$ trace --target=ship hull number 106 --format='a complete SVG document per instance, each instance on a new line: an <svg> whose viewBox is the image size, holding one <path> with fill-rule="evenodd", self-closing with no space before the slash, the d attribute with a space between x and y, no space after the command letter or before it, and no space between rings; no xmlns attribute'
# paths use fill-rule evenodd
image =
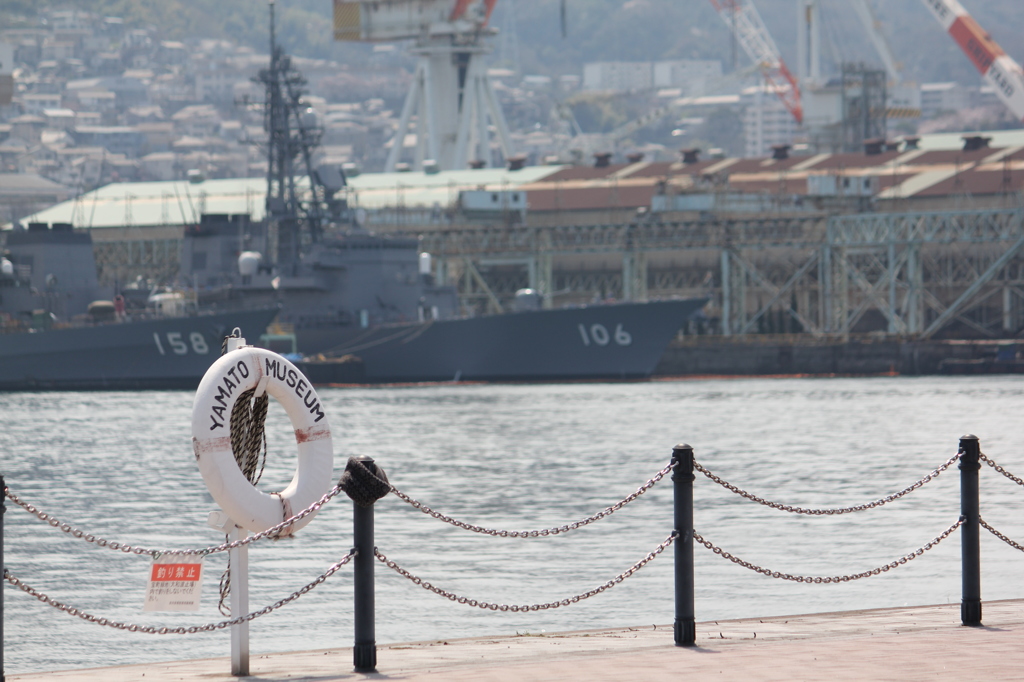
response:
<svg viewBox="0 0 1024 682"><path fill-rule="evenodd" d="M578 327L584 347L593 345L602 346L606 346L613 342L620 346L629 346L632 341L631 334L625 330L621 324L616 325L614 332L609 332L607 328L602 324L596 323L588 327L581 323Z"/></svg>
<svg viewBox="0 0 1024 682"><path fill-rule="evenodd" d="M209 353L209 347L203 335L199 332L191 332L186 339L181 332L169 332L163 335L166 340L166 349L164 341L159 333L153 332L153 338L160 355L167 355L168 351L176 355L187 355L190 351L201 356Z"/></svg>

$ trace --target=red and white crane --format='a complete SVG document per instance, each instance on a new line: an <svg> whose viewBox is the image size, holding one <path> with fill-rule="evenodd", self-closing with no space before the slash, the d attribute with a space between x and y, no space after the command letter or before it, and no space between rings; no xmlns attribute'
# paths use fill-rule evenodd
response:
<svg viewBox="0 0 1024 682"><path fill-rule="evenodd" d="M785 64L775 43L751 0L710 0L717 12L736 37L737 41L754 63L760 68L762 75L769 87L780 99L782 103L798 123L803 122L803 111L800 88L796 79Z"/></svg>
<svg viewBox="0 0 1024 682"><path fill-rule="evenodd" d="M957 0L922 0L943 27L960 47L986 81L994 87L997 95L1010 110L1018 120L1024 120L1024 72L1019 64L1011 58L973 18Z"/></svg>

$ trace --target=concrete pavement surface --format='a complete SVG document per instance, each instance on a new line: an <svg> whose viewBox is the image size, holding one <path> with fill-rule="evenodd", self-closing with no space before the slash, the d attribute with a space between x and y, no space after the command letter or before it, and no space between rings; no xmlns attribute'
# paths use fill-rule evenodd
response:
<svg viewBox="0 0 1024 682"><path fill-rule="evenodd" d="M397 680L413 682L630 681L726 680L763 681L1001 680L1024 680L1024 600L985 602L982 627L961 627L959 604L844 612L698 623L696 647L675 647L670 625L517 636L440 640L378 646L378 673L352 673L352 652L347 648L251 656L249 680L264 682L329 682L337 680ZM209 659L21 675L7 674L8 682L72 681L79 682L190 682L240 679L230 676L230 658Z"/></svg>

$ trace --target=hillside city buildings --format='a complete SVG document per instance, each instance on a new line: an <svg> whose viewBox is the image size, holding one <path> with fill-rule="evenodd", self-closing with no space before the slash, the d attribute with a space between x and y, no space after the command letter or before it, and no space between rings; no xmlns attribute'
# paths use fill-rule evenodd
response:
<svg viewBox="0 0 1024 682"><path fill-rule="evenodd" d="M55 203L111 183L178 180L192 175L208 178L256 178L265 175L260 87L251 79L268 64L268 56L230 42L214 40L166 41L155 28L130 28L118 17L102 17L78 10L48 11L37 27L0 29L0 225L11 223ZM568 74L556 79L494 68L495 88L512 125L516 149L527 157L527 164L573 160L589 165L592 151L616 152L616 159L638 149L650 160L676 161L679 150L727 111L740 123L743 137L724 153L751 157L769 155L777 145L799 145L805 135L770 91L724 76L720 61L678 60L654 62L606 62L586 64L581 75ZM360 68L320 60L294 59L308 82L308 101L324 131L320 162L371 171L381 170L398 123L398 113L413 67L393 45L376 46L382 58ZM652 107L667 106L665 119L678 124L669 143L622 148L642 131L637 127L630 138L598 136L572 159L572 135L584 131L560 103L577 92L593 101L642 98ZM921 118L902 122L896 132L913 133L917 124L975 106L999 106L989 92L955 83L931 83L920 86Z"/></svg>

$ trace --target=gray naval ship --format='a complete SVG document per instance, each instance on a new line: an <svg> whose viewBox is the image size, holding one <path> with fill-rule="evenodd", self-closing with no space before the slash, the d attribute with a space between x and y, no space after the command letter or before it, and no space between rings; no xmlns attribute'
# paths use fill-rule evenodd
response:
<svg viewBox="0 0 1024 682"><path fill-rule="evenodd" d="M639 379L650 375L674 335L706 302L698 299L541 309L541 295L527 290L517 296L515 312L489 316L461 317L455 288L434 283L428 254L420 254L417 239L372 234L362 229L345 200L346 180L341 168L318 168L312 165L321 132L304 100L304 80L274 41L271 13L271 64L255 79L265 87L264 120L268 166L265 219L257 222L244 215L205 215L183 235L178 288L153 295L146 288L114 292L98 286L90 234L67 225L36 224L6 233L6 254L0 263L0 389L194 388L220 350L222 338L237 327L248 340L270 346L283 337L263 333L276 314L289 342L273 349L308 356L296 359L313 383Z"/></svg>
<svg viewBox="0 0 1024 682"><path fill-rule="evenodd" d="M431 274L430 255L419 252L417 239L363 231L345 200L346 179L342 168L313 167L320 134L313 113L303 101L304 80L275 42L271 4L271 62L255 79L263 85L268 167L265 220L257 222L244 215L203 215L199 224L186 231L181 256L181 282L196 284L200 302L231 308L280 306L279 319L299 354L317 357L300 365L315 383L412 382L465 380L516 381L604 379L639 379L650 375L674 335L707 301L696 299L542 309L540 294L526 290L517 296L515 313L461 318L455 288L436 284Z"/></svg>
<svg viewBox="0 0 1024 682"><path fill-rule="evenodd" d="M705 303L705 298L541 309L541 296L527 289L518 294L514 313L459 318L455 288L436 285L430 272L430 256L419 252L416 239L373 235L352 229L319 238L288 268L264 267L262 253L254 248L265 243L262 227L251 224L242 238L238 227L246 218L208 215L185 237L181 263L185 275L208 284L199 300L225 307L264 307L276 303L282 308L277 321L294 334L295 349L304 356L318 356L300 365L315 383L358 383L450 381L457 380L517 381L645 378L650 375L672 338ZM247 250L238 252L243 238Z"/></svg>
<svg viewBox="0 0 1024 682"><path fill-rule="evenodd" d="M276 309L254 309L204 314L195 309L180 292L151 295L147 288L115 296L111 288L99 286L91 236L86 232L75 232L70 224L49 225L39 223L5 233L3 254L0 258L0 390L181 388L194 389L214 359L219 355L223 338L237 328L247 333L261 334L277 313ZM136 306L130 294L138 294Z"/></svg>

